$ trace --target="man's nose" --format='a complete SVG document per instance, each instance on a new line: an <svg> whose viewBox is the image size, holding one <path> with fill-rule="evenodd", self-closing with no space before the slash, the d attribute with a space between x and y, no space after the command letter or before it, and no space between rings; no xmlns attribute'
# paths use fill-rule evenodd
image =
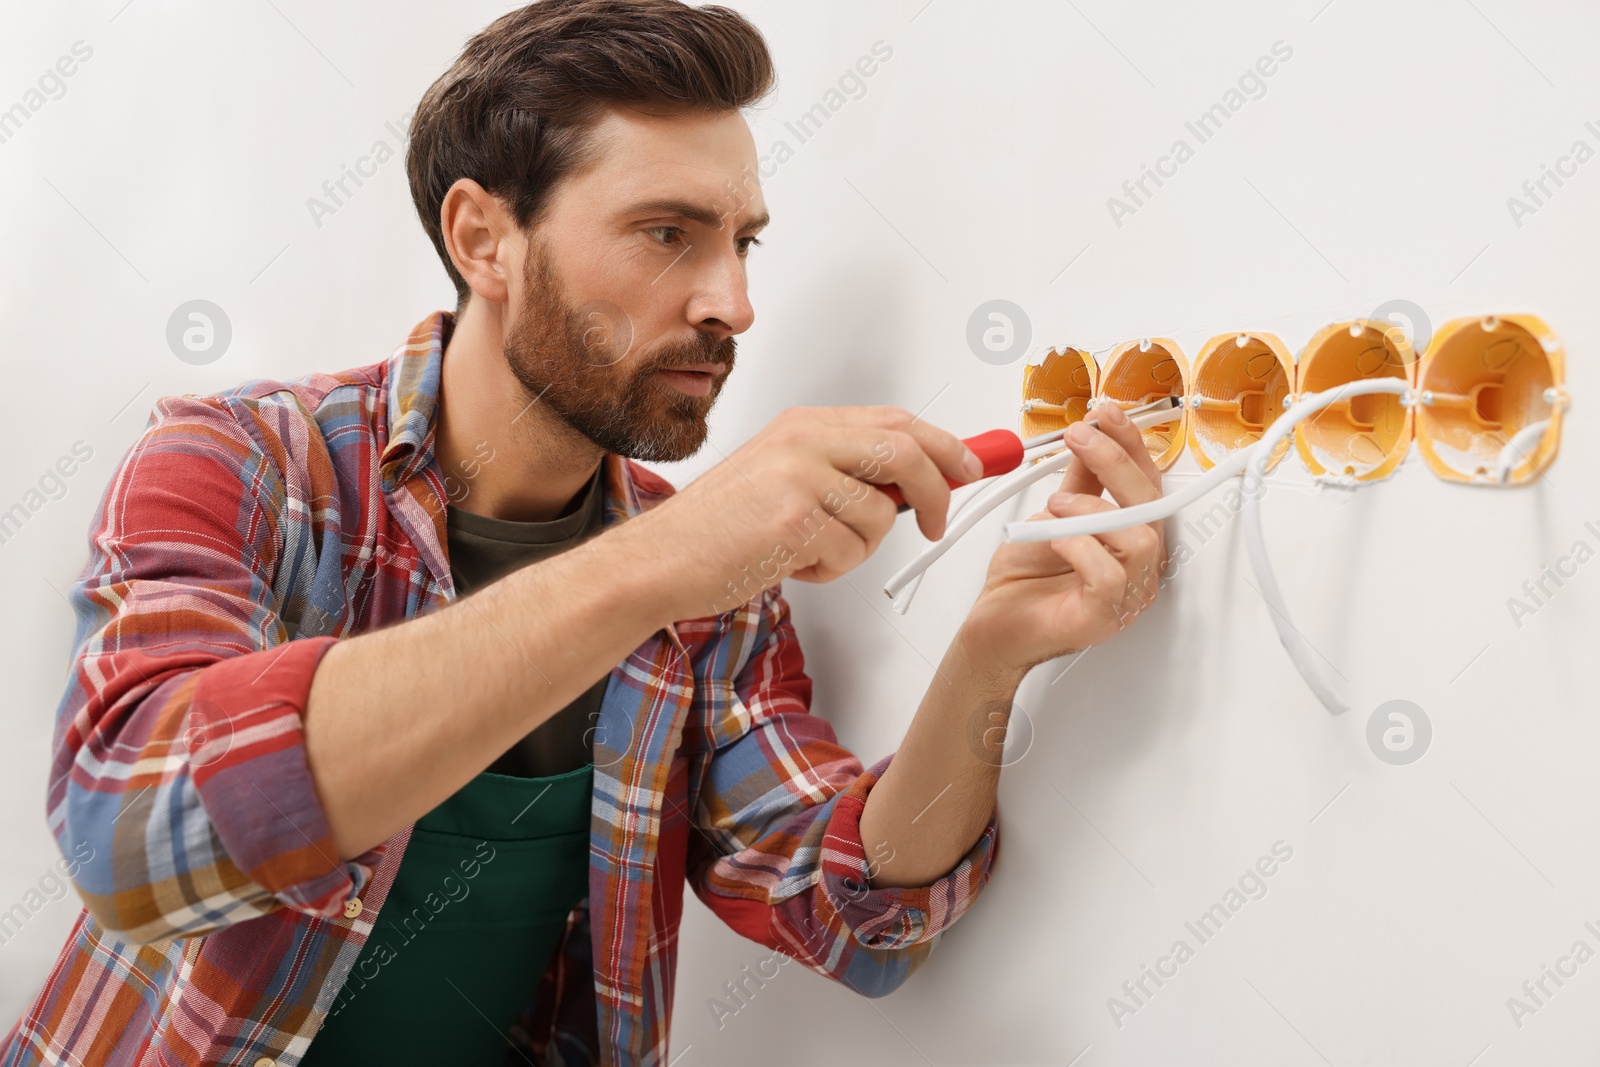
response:
<svg viewBox="0 0 1600 1067"><path fill-rule="evenodd" d="M754 310L748 296L748 286L743 263L736 254L730 251L716 257L716 261L705 265L688 310L691 321L699 329L712 333L720 339L742 333L750 328L754 320Z"/></svg>

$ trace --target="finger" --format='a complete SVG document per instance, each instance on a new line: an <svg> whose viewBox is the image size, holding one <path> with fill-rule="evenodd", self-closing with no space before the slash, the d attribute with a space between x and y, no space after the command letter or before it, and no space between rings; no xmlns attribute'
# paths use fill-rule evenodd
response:
<svg viewBox="0 0 1600 1067"><path fill-rule="evenodd" d="M947 431L918 418L913 418L902 430L917 440L922 449L946 479L962 484L983 476L982 460L959 438Z"/></svg>
<svg viewBox="0 0 1600 1067"><path fill-rule="evenodd" d="M896 484L904 501L917 512L918 525L925 537L935 540L943 536L950 505L950 487L941 471L923 449L917 437L903 431L870 426L850 427L840 425L821 429L827 436L824 452L833 466L863 481L878 485ZM861 463L862 456L871 457L870 462Z"/></svg>
<svg viewBox="0 0 1600 1067"><path fill-rule="evenodd" d="M1051 547L1049 541L1033 542L1014 542L1001 544L994 557L1008 576L1047 577L1071 574L1071 568ZM1056 517L1049 509L1031 515L1026 521L1048 520Z"/></svg>
<svg viewBox="0 0 1600 1067"><path fill-rule="evenodd" d="M836 519L819 528L802 547L802 554L811 556L812 564L798 572L807 575L803 580L818 582L832 581L853 569L869 556L875 544L870 544L850 523ZM869 494L887 504L880 493ZM891 516L892 523L893 506L889 505Z"/></svg>
<svg viewBox="0 0 1600 1067"><path fill-rule="evenodd" d="M1117 403L1107 400L1096 407L1083 421L1103 431L1121 446L1133 448L1130 454L1136 462L1147 465L1147 474L1159 486L1159 474L1149 456L1149 449L1144 445L1141 433ZM1104 489L1097 476L1084 464L1076 462L1066 469L1061 488L1065 491L1099 495Z"/></svg>
<svg viewBox="0 0 1600 1067"><path fill-rule="evenodd" d="M963 484L982 475L983 465L981 459L957 436L914 415L904 409L891 406L847 406L843 407L810 409L820 420L834 424L895 430L911 435L945 478ZM866 480L876 480L869 473Z"/></svg>
<svg viewBox="0 0 1600 1067"><path fill-rule="evenodd" d="M1097 424L1099 429L1123 447L1152 484L1159 486L1161 482L1160 474L1144 440L1142 432L1120 406L1112 404L1104 417L1091 416Z"/></svg>
<svg viewBox="0 0 1600 1067"><path fill-rule="evenodd" d="M1149 523L1094 535L1122 565L1127 580L1118 614L1124 626L1152 604L1162 588L1160 580L1160 561L1165 555L1166 542L1160 531L1161 523ZM1046 504L1049 514L1064 518L1118 509L1112 502L1093 496L1055 493Z"/></svg>
<svg viewBox="0 0 1600 1067"><path fill-rule="evenodd" d="M1075 456L1065 468L1058 491L1071 495L1084 495L1097 497L1104 493L1104 488L1090 469ZM1063 438L1063 447L1067 443Z"/></svg>
<svg viewBox="0 0 1600 1067"><path fill-rule="evenodd" d="M893 526L899 514L897 506L890 498L869 483L854 477L846 477L842 494L846 502L836 513L836 520L850 527L867 546L867 555L871 555Z"/></svg>
<svg viewBox="0 0 1600 1067"><path fill-rule="evenodd" d="M1132 591L1137 594L1141 610L1153 602L1160 589L1160 572L1166 561L1166 543L1164 523L1157 521L1093 535L1106 544L1124 566ZM1046 503L1050 514L1066 517L1116 510L1116 506L1102 498L1058 493L1052 495Z"/></svg>
<svg viewBox="0 0 1600 1067"><path fill-rule="evenodd" d="M1093 486L1102 486L1118 504L1126 507L1153 501L1161 496L1159 474L1151 475L1154 470L1142 441L1129 423L1134 442L1131 453L1127 443L1083 422L1078 422L1068 429L1064 442L1074 454L1075 459L1065 483L1091 476Z"/></svg>
<svg viewBox="0 0 1600 1067"><path fill-rule="evenodd" d="M1091 470L1074 456L1074 461L1066 467L1059 490L1067 493L1100 496L1104 491L1104 487ZM1111 410L1121 413L1121 408L1113 402L1105 399L1096 409L1092 409L1083 421L1093 420L1096 424L1111 417ZM1066 427L1066 433L1073 433L1073 424ZM1067 448L1067 440L1064 433L1062 444Z"/></svg>
<svg viewBox="0 0 1600 1067"><path fill-rule="evenodd" d="M847 493L854 498L857 489L866 484L898 484L902 500L918 510L918 524L929 539L942 537L949 508L949 487L913 436L878 425L898 409L790 408L774 420L773 446L784 449L791 457L787 477L791 485L800 486L831 515L842 509ZM864 411L881 413L870 418L860 413ZM911 416L900 411L900 422ZM890 520L897 513L889 506ZM884 495L868 488L870 495Z"/></svg>
<svg viewBox="0 0 1600 1067"><path fill-rule="evenodd" d="M1093 535L1108 547L1124 564L1131 575L1139 576L1152 564L1161 544L1159 536L1149 523ZM1047 507L1052 516L1071 517L1119 510L1116 504L1096 496L1057 492L1047 499Z"/></svg>
<svg viewBox="0 0 1600 1067"><path fill-rule="evenodd" d="M868 546L868 555L892 527L898 514L895 505L874 486L827 464L811 463L792 476L810 478L809 486L796 486L794 497L799 502L798 509L789 512L785 525L790 535L785 539L794 555L809 558L822 543L817 540L830 526L843 525Z"/></svg>
<svg viewBox="0 0 1600 1067"><path fill-rule="evenodd" d="M1117 618L1126 586L1126 572L1102 542L1091 536L1080 536L1049 542L1053 550L1077 572L1082 583L1084 600L1093 608L1097 606L1105 611L1108 621Z"/></svg>

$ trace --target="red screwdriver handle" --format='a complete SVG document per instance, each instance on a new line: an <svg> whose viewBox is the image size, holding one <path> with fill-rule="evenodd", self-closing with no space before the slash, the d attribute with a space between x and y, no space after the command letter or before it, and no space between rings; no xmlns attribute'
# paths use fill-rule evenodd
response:
<svg viewBox="0 0 1600 1067"><path fill-rule="evenodd" d="M983 477L992 477L1010 472L1021 465L1024 453L1023 443L1016 434L1008 430L996 429L963 439L963 443L970 448L983 464ZM878 487L895 502L900 513L909 509L897 485L890 484ZM952 490L966 483L946 478Z"/></svg>

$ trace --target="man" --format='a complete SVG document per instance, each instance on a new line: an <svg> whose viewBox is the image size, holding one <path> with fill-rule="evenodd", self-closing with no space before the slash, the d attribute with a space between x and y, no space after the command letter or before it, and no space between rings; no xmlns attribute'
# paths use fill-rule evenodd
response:
<svg viewBox="0 0 1600 1067"><path fill-rule="evenodd" d="M896 753L865 769L809 707L810 687L779 581L830 581L868 557L896 518L883 486L898 485L927 537L942 534L949 486L977 474L959 440L894 407L789 410L680 493L631 460L676 460L697 451L751 312L746 258L767 218L742 109L769 92L773 66L758 31L730 10L659 0L543 0L490 24L425 96L413 119L407 169L421 218L458 290L457 310L426 317L386 362L282 383L255 381L216 396L165 397L115 472L95 517L88 564L71 592L79 620L72 676L58 713L48 819L65 853L84 857L74 882L87 905L46 987L0 1048L3 1067L38 1064L665 1063L683 881L733 929L871 997L890 993L914 971L987 882L998 847L997 750L1014 690L1031 665L1105 639L1146 603L1165 549L1157 527L1001 550ZM1154 499L1159 479L1125 416L1068 437L1078 460L1049 513L1076 514Z"/></svg>

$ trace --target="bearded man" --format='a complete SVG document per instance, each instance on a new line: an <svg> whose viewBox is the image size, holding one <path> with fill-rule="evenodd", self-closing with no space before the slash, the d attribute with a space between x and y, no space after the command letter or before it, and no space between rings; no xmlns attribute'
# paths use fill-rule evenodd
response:
<svg viewBox="0 0 1600 1067"><path fill-rule="evenodd" d="M790 409L680 492L639 464L694 455L753 316L747 261L768 218L743 109L769 93L774 66L759 32L735 12L662 0L541 0L501 17L472 39L414 112L406 166L418 213L457 291L456 309L428 314L385 361L283 382L256 380L212 396L165 396L113 474L92 523L89 560L70 593L79 620L70 681L58 711L47 813L85 906L47 986L0 1046L1 1065L665 1064L684 883L733 930L869 997L890 993L916 970L989 879L998 849L997 747L1016 686L1034 664L1104 639L1126 622L1136 588L1151 588L1164 551L1159 526L1000 550L897 751L865 768L817 714L781 582L833 580L871 555L896 518L895 485L929 538L943 533L951 485L977 476L976 457L953 435L892 406ZM1076 514L1154 499L1159 481L1133 426L1114 408L1068 439L1079 459L1049 511Z"/></svg>

